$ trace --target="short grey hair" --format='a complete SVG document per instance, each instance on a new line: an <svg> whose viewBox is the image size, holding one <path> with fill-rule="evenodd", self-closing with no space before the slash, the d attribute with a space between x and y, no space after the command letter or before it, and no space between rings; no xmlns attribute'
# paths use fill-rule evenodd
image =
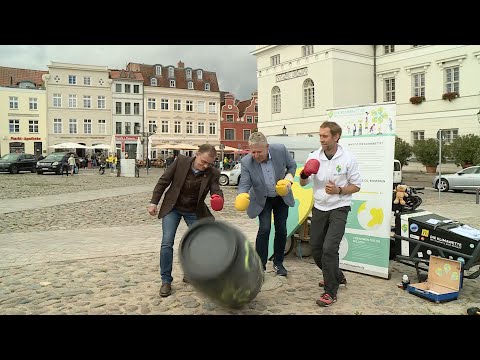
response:
<svg viewBox="0 0 480 360"><path fill-rule="evenodd" d="M249 142L249 146L253 145L262 144L268 145L268 142L264 134L260 132L255 132L251 134L248 141Z"/></svg>

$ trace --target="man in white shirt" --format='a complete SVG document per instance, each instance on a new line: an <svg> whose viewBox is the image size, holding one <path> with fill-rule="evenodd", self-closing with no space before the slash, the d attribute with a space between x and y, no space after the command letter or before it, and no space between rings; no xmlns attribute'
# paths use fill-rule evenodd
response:
<svg viewBox="0 0 480 360"><path fill-rule="evenodd" d="M319 287L324 287L324 292L317 302L318 306L328 306L336 302L338 289L340 284L346 285L346 279L339 267L339 251L340 243L344 234L348 214L350 210L352 194L360 190L361 182L357 161L353 154L347 150L342 148L338 143L342 133L342 129L337 123L328 121L321 124L320 129L320 138L321 148L313 152L308 156L305 166L300 175L300 185L304 186L313 180L314 204L312 215L310 241L313 257L317 265L322 271L324 280L319 283Z"/></svg>

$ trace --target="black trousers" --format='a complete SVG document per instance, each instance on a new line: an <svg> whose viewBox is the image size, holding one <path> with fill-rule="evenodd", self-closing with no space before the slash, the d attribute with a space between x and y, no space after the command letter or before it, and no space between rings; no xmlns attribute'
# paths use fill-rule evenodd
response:
<svg viewBox="0 0 480 360"><path fill-rule="evenodd" d="M343 272L339 269L339 251L340 243L345 232L345 229L348 213L351 207L347 206L328 211L322 211L313 207L310 234L310 243L314 260L318 267L322 270L325 286L324 288L326 293L333 297L336 297L339 285L344 276Z"/></svg>

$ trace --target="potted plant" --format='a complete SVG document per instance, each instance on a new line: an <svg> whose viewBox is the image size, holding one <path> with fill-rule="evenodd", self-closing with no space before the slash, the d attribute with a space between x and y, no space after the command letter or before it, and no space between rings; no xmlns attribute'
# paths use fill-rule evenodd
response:
<svg viewBox="0 0 480 360"><path fill-rule="evenodd" d="M417 140L414 144L412 150L416 157L419 162L426 166L427 173L435 173L437 165L439 161L439 145L436 139L431 138L426 140ZM441 162L444 163L446 162L446 154L447 150L444 143L442 145L442 157Z"/></svg>
<svg viewBox="0 0 480 360"><path fill-rule="evenodd" d="M447 92L442 95L442 99L450 101L458 97L459 97L459 93L454 91L452 92Z"/></svg>
<svg viewBox="0 0 480 360"><path fill-rule="evenodd" d="M424 101L426 100L424 96L414 96L409 99L409 101L413 104L420 104Z"/></svg>
<svg viewBox="0 0 480 360"><path fill-rule="evenodd" d="M407 165L407 160L412 154L412 146L407 142L396 136L395 141L395 153L394 158L400 161L402 167L406 165Z"/></svg>
<svg viewBox="0 0 480 360"><path fill-rule="evenodd" d="M456 165L461 166L464 168L471 166L475 164L477 150L480 149L480 137L472 134L460 136L454 140L450 146L450 153L454 160Z"/></svg>

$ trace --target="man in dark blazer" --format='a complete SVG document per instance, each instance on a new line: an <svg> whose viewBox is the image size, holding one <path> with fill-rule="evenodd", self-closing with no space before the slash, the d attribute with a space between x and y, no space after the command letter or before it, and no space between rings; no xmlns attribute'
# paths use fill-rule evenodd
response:
<svg viewBox="0 0 480 360"><path fill-rule="evenodd" d="M222 210L224 201L223 194L219 184L220 172L213 167L216 156L215 147L209 144L202 144L194 157L189 157L181 155L168 167L158 181L154 189L148 211L152 216L157 214L157 206L165 190L170 186L166 193L158 213L158 218L162 220L162 230L163 234L160 253L160 269L162 284L160 291L160 296L165 297L171 294L173 251L174 240L178 226L182 218L182 216L189 228L197 219L206 218L214 218L204 202L209 191L211 198L210 203L213 210L218 211Z"/></svg>
<svg viewBox="0 0 480 360"><path fill-rule="evenodd" d="M241 160L241 173L235 203L236 210L247 211L248 216L252 218L259 217L259 228L256 239L256 250L262 262L265 272L268 254L268 246L271 227L272 210L274 215L275 236L274 241L274 269L278 275L287 276L287 271L283 265L285 245L286 245L288 208L293 207L295 203L291 188L296 170L296 163L287 149L283 144L268 144L266 137L261 132L254 132L249 139L250 153Z"/></svg>

